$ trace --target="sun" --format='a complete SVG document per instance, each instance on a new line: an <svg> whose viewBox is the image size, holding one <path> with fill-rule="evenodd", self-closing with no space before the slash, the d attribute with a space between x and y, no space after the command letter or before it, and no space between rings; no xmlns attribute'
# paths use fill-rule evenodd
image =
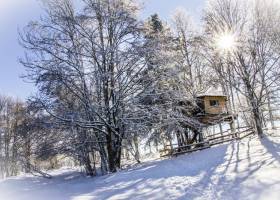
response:
<svg viewBox="0 0 280 200"><path fill-rule="evenodd" d="M226 33L219 35L216 40L217 47L221 50L227 51L231 51L232 50L236 47L236 40L234 35L229 33Z"/></svg>

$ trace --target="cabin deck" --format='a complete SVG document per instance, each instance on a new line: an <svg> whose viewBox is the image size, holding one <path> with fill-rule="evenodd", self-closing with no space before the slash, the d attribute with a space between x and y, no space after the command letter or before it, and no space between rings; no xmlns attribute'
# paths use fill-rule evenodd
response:
<svg viewBox="0 0 280 200"><path fill-rule="evenodd" d="M197 115L197 119L202 123L208 125L213 125L223 122L230 122L235 119L237 118L237 116L236 114L224 113L222 114L201 114Z"/></svg>

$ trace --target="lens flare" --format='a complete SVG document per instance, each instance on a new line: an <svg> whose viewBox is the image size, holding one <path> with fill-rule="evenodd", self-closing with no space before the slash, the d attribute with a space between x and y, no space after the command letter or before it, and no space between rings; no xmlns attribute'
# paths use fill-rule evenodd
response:
<svg viewBox="0 0 280 200"><path fill-rule="evenodd" d="M217 47L221 50L228 51L234 50L234 49L236 46L236 40L234 35L229 33L226 33L219 35L216 40Z"/></svg>

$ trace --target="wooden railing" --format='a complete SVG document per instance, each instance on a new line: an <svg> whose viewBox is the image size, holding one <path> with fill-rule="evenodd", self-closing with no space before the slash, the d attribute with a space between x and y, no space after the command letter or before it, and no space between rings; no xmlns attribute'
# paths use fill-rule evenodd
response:
<svg viewBox="0 0 280 200"><path fill-rule="evenodd" d="M230 133L231 131L231 129L228 129L222 132L220 132L213 134L212 134L206 137L208 137L208 138L217 136L218 135L225 135ZM243 127L236 128L239 130L238 132L240 132L241 129L245 129L245 130L251 127L246 126L243 126Z"/></svg>
<svg viewBox="0 0 280 200"><path fill-rule="evenodd" d="M242 127L247 129L233 133L224 134L222 133L216 134L206 137L206 139L202 142L185 145L177 147L171 149L167 149L160 151L162 157L167 156L176 156L181 154L188 153L205 149L209 148L212 146L223 143L238 139L243 139L243 138L248 136L254 134L254 132L252 128L248 127ZM221 134L220 136L214 137L214 136L218 135Z"/></svg>

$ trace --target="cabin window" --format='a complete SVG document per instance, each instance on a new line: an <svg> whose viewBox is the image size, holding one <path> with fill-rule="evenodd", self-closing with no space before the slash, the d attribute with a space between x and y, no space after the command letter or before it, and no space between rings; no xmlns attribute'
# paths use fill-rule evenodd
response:
<svg viewBox="0 0 280 200"><path fill-rule="evenodd" d="M219 101L217 100L210 100L210 106L216 107L219 106Z"/></svg>

